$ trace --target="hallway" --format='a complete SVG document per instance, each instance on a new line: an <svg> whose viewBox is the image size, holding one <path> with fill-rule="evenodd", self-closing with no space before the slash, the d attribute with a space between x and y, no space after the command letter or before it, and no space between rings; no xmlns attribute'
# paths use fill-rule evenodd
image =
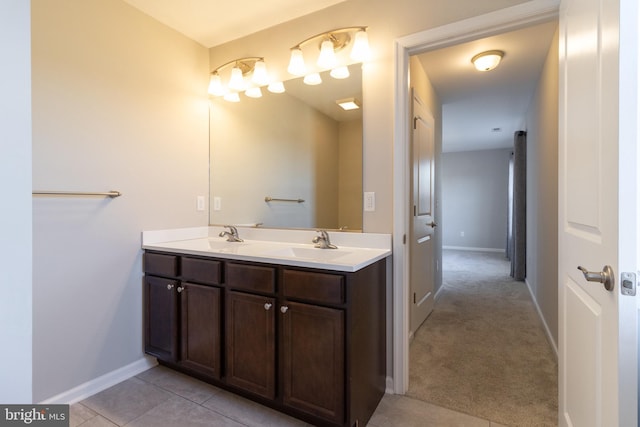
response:
<svg viewBox="0 0 640 427"><path fill-rule="evenodd" d="M506 425L519 426L557 426L557 360L549 343L525 283L512 280L509 276L509 264L503 253L443 250L443 286L433 312L416 333L410 347L410 384L407 396Z"/></svg>

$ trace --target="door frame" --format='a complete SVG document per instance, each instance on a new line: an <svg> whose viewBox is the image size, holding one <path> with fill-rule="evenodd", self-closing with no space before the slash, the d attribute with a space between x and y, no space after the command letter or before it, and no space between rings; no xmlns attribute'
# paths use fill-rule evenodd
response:
<svg viewBox="0 0 640 427"><path fill-rule="evenodd" d="M427 51L446 47L506 32L549 21L558 18L559 0L533 0L528 2L431 29L400 38L395 40L394 77L394 115L396 119L394 123L393 164L393 198L394 202L393 217L393 344L392 355L393 365L392 374L393 378L392 391L397 394L405 394L409 384L409 317L410 313L409 300L409 263L410 257L408 245L404 243L409 231L409 221L408 208L410 201L409 179L407 171L411 170L409 161L411 98L409 86L409 56Z"/></svg>

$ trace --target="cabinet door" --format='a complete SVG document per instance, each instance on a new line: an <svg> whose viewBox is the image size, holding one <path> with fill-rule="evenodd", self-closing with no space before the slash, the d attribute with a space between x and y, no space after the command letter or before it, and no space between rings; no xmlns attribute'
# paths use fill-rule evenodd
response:
<svg viewBox="0 0 640 427"><path fill-rule="evenodd" d="M227 383L267 398L274 399L275 393L275 298L266 297L238 292L230 291L226 293L226 323L225 327L226 369L226 377Z"/></svg>
<svg viewBox="0 0 640 427"><path fill-rule="evenodd" d="M180 296L181 312L181 359L180 363L190 368L195 369L215 378L220 378L221 338L221 292L219 288L182 282Z"/></svg>
<svg viewBox="0 0 640 427"><path fill-rule="evenodd" d="M170 361L176 361L178 353L178 328L177 281L153 276L144 276L145 288L145 351L150 354L160 359Z"/></svg>
<svg viewBox="0 0 640 427"><path fill-rule="evenodd" d="M285 302L281 320L282 330L282 360L283 403L289 406L340 424L344 422L345 404L345 349L344 314L343 310L292 302Z"/></svg>

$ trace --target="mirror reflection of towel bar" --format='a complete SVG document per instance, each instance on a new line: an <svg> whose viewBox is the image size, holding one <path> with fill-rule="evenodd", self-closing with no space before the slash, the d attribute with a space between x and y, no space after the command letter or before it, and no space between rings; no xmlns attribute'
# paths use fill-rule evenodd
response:
<svg viewBox="0 0 640 427"><path fill-rule="evenodd" d="M302 203L306 200L302 199L291 199L277 198L273 198L269 196L266 196L264 200L265 200L265 202L277 201L284 202L289 202Z"/></svg>

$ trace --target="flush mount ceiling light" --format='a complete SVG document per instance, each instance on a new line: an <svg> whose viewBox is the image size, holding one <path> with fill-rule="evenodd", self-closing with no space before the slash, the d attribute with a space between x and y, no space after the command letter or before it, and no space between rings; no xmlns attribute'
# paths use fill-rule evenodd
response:
<svg viewBox="0 0 640 427"><path fill-rule="evenodd" d="M307 74L307 67L304 60L302 48L313 41L320 40L319 48L320 50L317 61L317 65L321 70L342 68L346 65L341 63L335 54L352 43L350 57L353 61L360 62L365 61L369 55L369 48L367 32L367 27L345 27L318 34L311 37L299 43L291 48L291 56L288 68L288 73L298 76L303 76ZM344 69L331 74L337 78L344 78Z"/></svg>
<svg viewBox="0 0 640 427"><path fill-rule="evenodd" d="M268 75L263 57L246 57L230 61L218 67L212 71L208 91L209 94L216 96L225 96L226 99L233 99L233 102L239 102L238 92L246 91L247 96L253 97L257 97L261 96L261 91L259 87L269 85L269 80ZM230 76L227 85L223 84L221 72L231 66ZM231 93L235 93L235 96L226 96ZM247 77L251 74L251 78ZM284 91L284 86L281 90Z"/></svg>
<svg viewBox="0 0 640 427"><path fill-rule="evenodd" d="M360 103L356 98L350 97L352 98L348 98L335 101L341 108L348 111L348 110L352 110L359 109L360 107Z"/></svg>
<svg viewBox="0 0 640 427"><path fill-rule="evenodd" d="M495 69L499 64L504 55L504 52L499 50L493 50L476 54L471 60L475 67L479 71L489 71Z"/></svg>

